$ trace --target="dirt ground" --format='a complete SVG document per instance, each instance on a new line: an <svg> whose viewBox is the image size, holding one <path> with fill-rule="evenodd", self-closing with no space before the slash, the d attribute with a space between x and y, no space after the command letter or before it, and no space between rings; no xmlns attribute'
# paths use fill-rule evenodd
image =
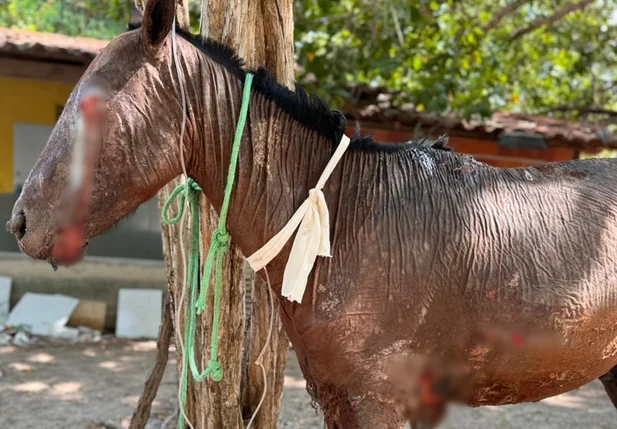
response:
<svg viewBox="0 0 617 429"><path fill-rule="evenodd" d="M155 342L139 342L108 339L96 344L63 346L0 347L0 429L113 429L126 427L154 358ZM473 409L453 407L442 429L615 429L617 425L617 414L598 381L576 391L533 404ZM323 429L322 418L311 406L295 356L291 352L286 375L281 429ZM154 405L148 429L173 429L175 425L174 411L176 406L174 371L175 361L172 357Z"/></svg>

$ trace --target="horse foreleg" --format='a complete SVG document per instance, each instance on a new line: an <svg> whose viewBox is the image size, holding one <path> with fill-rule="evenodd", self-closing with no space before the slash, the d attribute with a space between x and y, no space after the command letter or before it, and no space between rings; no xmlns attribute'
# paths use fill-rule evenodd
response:
<svg viewBox="0 0 617 429"><path fill-rule="evenodd" d="M403 427L403 423L400 418L394 407L376 400L364 399L354 407L358 429L394 429Z"/></svg>
<svg viewBox="0 0 617 429"><path fill-rule="evenodd" d="M328 429L399 429L403 427L403 423L400 419L393 405L392 407L377 400L363 398L352 400L346 399L335 406L331 406L325 413L326 424Z"/></svg>

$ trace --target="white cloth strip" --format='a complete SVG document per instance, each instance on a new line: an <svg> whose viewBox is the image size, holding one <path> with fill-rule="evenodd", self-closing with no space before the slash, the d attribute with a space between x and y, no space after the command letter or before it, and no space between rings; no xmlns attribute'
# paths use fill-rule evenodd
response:
<svg viewBox="0 0 617 429"><path fill-rule="evenodd" d="M255 271L259 271L278 255L292 235L298 229L284 272L282 290L282 295L291 301L300 303L304 294L308 277L313 267L317 256L331 257L330 250L330 238L329 213L322 189L348 147L351 140L344 134L337 148L326 166L315 187L309 191L309 195L285 226L261 248L251 255L247 260L250 265Z"/></svg>

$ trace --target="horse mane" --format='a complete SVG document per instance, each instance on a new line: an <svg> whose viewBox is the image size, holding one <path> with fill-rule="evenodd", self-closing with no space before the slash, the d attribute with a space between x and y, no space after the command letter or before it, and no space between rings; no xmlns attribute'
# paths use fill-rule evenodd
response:
<svg viewBox="0 0 617 429"><path fill-rule="evenodd" d="M338 144L344 133L347 125L347 120L343 113L338 110L331 110L325 102L314 94L310 94L300 85L296 83L295 92L278 83L266 68L262 67L255 70L246 70L244 60L230 47L214 40L195 35L176 26L176 33L215 62L222 66L242 81L249 72L254 74L252 88L266 98L274 103L287 114L306 127L315 131L320 135L332 141L334 145ZM425 150L431 149L450 151L447 136L442 136L435 141L429 139L413 140L403 143L378 142L371 136L362 136L358 125L354 134L350 139L350 148L358 150L373 152L396 152L417 149ZM141 24L129 24L129 31L139 28Z"/></svg>

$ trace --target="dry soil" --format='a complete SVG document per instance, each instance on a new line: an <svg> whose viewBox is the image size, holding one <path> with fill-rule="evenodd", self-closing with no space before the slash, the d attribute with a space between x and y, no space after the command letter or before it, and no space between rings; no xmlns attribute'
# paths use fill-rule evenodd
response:
<svg viewBox="0 0 617 429"><path fill-rule="evenodd" d="M126 427L154 358L155 344L151 342L141 342L107 339L97 344L61 346L54 345L22 347L5 346L0 348L0 429L105 429ZM617 429L617 412L611 404L598 381L576 391L533 404L473 409L453 407L442 429ZM311 407L295 357L291 352L286 375L281 428L308 429L323 429L322 417ZM175 361L173 353L153 408L152 417L147 429L161 429L168 419L167 429L173 429L175 425L174 413L176 405L175 386Z"/></svg>

